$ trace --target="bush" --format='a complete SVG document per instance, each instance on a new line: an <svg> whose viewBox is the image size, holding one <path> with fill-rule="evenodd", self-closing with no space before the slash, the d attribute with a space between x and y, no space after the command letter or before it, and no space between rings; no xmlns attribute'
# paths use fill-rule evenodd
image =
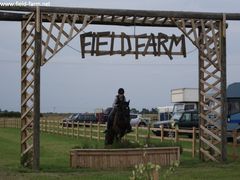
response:
<svg viewBox="0 0 240 180"><path fill-rule="evenodd" d="M21 117L21 113L19 112L9 111L11 112L6 111L2 111L1 113L0 111L0 117Z"/></svg>

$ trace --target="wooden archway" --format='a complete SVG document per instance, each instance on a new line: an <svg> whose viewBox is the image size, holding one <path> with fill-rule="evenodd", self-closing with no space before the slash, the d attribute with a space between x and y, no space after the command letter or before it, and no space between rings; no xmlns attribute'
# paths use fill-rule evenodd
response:
<svg viewBox="0 0 240 180"><path fill-rule="evenodd" d="M199 50L199 73L200 131L200 156L202 160L222 161L226 161L226 140L225 136L226 130L227 111L226 104L226 20L240 20L240 14L228 13L229 14L213 13L166 11L124 10L110 9L71 8L59 7L12 7L2 6L0 9L0 21L21 21L21 123L21 163L25 166L30 166L35 169L39 169L40 129L39 125L40 117L40 69L46 63L85 28L91 24L129 26L166 27L178 28ZM214 115L214 119L209 117Z"/></svg>

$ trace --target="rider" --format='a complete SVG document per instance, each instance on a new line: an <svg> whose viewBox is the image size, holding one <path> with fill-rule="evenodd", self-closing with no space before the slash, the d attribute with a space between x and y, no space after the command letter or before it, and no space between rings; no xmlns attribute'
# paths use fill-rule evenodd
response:
<svg viewBox="0 0 240 180"><path fill-rule="evenodd" d="M109 130L113 125L113 121L115 114L116 113L118 104L122 103L120 102L125 102L126 100L125 96L124 95L124 90L123 88L119 88L118 91L118 95L116 95L113 105L113 108L108 117L107 127L107 131L109 131ZM132 132L132 128L130 124L130 121L129 121L127 129L127 133Z"/></svg>

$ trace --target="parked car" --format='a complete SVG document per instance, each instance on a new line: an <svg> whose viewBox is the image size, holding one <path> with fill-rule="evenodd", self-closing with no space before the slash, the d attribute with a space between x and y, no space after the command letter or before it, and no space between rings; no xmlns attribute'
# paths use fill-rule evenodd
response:
<svg viewBox="0 0 240 180"><path fill-rule="evenodd" d="M174 114L170 120L162 121L156 121L153 125L154 128L160 128L160 126L163 126L165 128L177 128L175 127L182 129L191 129L194 127L198 128L199 126L199 116L197 111L189 111L185 112L178 112L174 113ZM155 130L151 131L156 135L159 136L161 135L161 131L159 130ZM165 135L169 135L167 131Z"/></svg>
<svg viewBox="0 0 240 180"><path fill-rule="evenodd" d="M142 118L142 115L140 114L136 114L130 113L130 122L131 126L142 126L144 127L148 125L150 121L148 118ZM113 108L111 107L108 108L107 107L103 113L103 116L104 122L107 122L108 117Z"/></svg>
<svg viewBox="0 0 240 180"><path fill-rule="evenodd" d="M174 113L173 118L172 116L171 120L163 121L158 121L153 124L153 127L156 128L160 128L161 124L164 128L172 128L187 129L191 129L194 127L199 128L199 115L197 111L190 111L188 112L180 112ZM231 120L235 117L229 117L227 124L227 128L226 137L228 141L231 141L232 139L232 134L233 130L237 130L237 132L240 132L240 123L232 122ZM159 130L155 130L151 131L156 135L159 136L161 135L161 131ZM209 118L215 118L215 116L213 115L209 115ZM167 132L165 132L164 136L168 136L170 134ZM191 134L188 134L188 136L191 136ZM240 142L240 138L238 141ZM236 115L235 115L236 117L238 116Z"/></svg>
<svg viewBox="0 0 240 180"><path fill-rule="evenodd" d="M77 122L82 123L88 123L92 122L93 123L97 123L97 121L96 117L94 113L74 113L70 115L64 119L63 120L60 124L61 125L65 127L68 123L68 127L71 127L72 125L73 122L75 127L76 125L77 127Z"/></svg>
<svg viewBox="0 0 240 180"><path fill-rule="evenodd" d="M150 123L150 119L148 118L143 118L141 114L130 114L130 118L131 118L130 122L131 126L134 126L145 127Z"/></svg>

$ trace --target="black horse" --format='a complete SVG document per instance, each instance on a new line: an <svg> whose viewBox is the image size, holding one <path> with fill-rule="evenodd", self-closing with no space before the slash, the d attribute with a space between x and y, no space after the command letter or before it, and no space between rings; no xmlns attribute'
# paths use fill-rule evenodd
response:
<svg viewBox="0 0 240 180"><path fill-rule="evenodd" d="M105 136L105 145L110 145L114 143L112 142L117 142L121 141L121 139L126 133L126 131L128 127L130 119L130 110L129 105L130 101L126 102L122 102L116 107L117 109L114 117L112 129L111 127L107 132Z"/></svg>

